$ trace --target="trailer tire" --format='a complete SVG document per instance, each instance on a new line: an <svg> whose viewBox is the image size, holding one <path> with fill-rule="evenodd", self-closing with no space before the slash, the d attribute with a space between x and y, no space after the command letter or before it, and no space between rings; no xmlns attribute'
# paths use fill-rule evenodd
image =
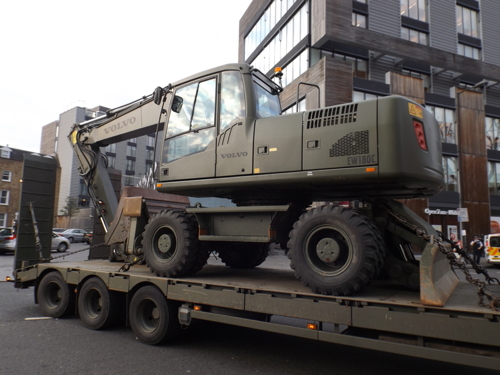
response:
<svg viewBox="0 0 500 375"><path fill-rule="evenodd" d="M116 322L119 314L120 304L118 292L110 291L99 277L93 277L85 281L79 292L78 301L78 310L80 318L84 325L88 328L95 330L103 329L110 326Z"/></svg>
<svg viewBox="0 0 500 375"><path fill-rule="evenodd" d="M56 271L52 271L43 276L37 288L37 301L44 315L49 317L58 318L70 314L70 313L74 307L74 293L70 290L70 286L65 281L61 274Z"/></svg>
<svg viewBox="0 0 500 375"><path fill-rule="evenodd" d="M194 225L195 221L192 220L191 215L182 210L165 210L154 216L145 227L142 244L145 261L151 272L162 277L179 277L189 274L195 265L199 252L201 251L197 237L198 228Z"/></svg>
<svg viewBox="0 0 500 375"><path fill-rule="evenodd" d="M134 295L130 303L129 314L130 325L133 331L139 340L145 344L154 345L161 344L177 336L181 328L177 315L178 303L166 299L163 293L156 286L146 286L139 289Z"/></svg>
<svg viewBox="0 0 500 375"><path fill-rule="evenodd" d="M327 295L349 295L365 287L375 276L380 270L384 255L377 229L369 223L368 219L347 208L328 205L310 210L302 215L294 225L294 229L290 232L289 249L288 257L291 261L291 267L295 272L295 276L306 286L316 293Z"/></svg>
<svg viewBox="0 0 500 375"><path fill-rule="evenodd" d="M226 243L222 242L217 244L217 249L220 259L226 266L237 269L248 269L257 267L265 261L269 253L269 244L265 243Z"/></svg>

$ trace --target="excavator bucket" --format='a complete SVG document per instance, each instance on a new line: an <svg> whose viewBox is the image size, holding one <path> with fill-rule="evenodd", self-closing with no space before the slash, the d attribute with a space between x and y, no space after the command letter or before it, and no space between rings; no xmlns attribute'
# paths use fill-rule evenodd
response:
<svg viewBox="0 0 500 375"><path fill-rule="evenodd" d="M420 298L423 305L443 307L451 295L459 282L459 279L453 270L447 257L440 251L439 246L432 242L426 245L422 254L420 261ZM441 243L447 250L451 250L451 246L448 244Z"/></svg>

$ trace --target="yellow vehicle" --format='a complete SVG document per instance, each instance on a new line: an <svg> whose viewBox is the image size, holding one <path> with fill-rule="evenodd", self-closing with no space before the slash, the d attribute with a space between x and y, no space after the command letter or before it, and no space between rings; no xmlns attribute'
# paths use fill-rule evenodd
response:
<svg viewBox="0 0 500 375"><path fill-rule="evenodd" d="M492 264L500 268L500 233L495 234L485 235L485 255L487 259L487 263Z"/></svg>

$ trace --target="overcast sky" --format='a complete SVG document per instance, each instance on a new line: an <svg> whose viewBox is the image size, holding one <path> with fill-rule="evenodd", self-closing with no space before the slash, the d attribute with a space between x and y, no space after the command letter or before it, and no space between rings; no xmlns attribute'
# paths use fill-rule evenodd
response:
<svg viewBox="0 0 500 375"><path fill-rule="evenodd" d="M60 113L76 106L91 108L98 105L116 107L151 93L158 86L162 86L203 70L227 63L237 62L239 21L252 0L143 0L139 1L123 0L26 0L22 1L4 1L0 7L0 29L2 53L0 60L0 145L36 152L40 151L41 127L58 119Z"/></svg>

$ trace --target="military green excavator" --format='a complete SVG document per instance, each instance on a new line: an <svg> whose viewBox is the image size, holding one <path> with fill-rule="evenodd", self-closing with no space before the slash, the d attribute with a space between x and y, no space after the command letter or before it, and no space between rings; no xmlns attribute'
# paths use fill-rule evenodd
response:
<svg viewBox="0 0 500 375"><path fill-rule="evenodd" d="M259 71L246 64L228 64L156 89L154 93L137 101L109 111L103 116L75 125L69 137L80 163L80 171L88 186L97 212L106 231L106 242L113 246L114 259L142 258L155 275L167 277L181 277L194 274L203 267L211 253L216 253L227 266L240 269L256 267L266 259L271 244L278 244L286 250L296 277L314 292L329 295L348 295L359 291L377 277L421 291L424 303L442 305L457 283L438 240L438 233L427 223L395 199L426 198L438 193L444 184L441 157L441 143L436 119L421 105L400 96L391 96L282 115L279 96L281 87ZM112 143L155 132L161 146L158 156L159 164L155 174L156 191L195 197L218 197L230 199L234 205L226 207L204 207L199 204L183 209L165 210L149 218L142 197L124 197L118 202L110 182L105 157L99 149ZM420 262L413 256L414 246L424 251ZM355 209L334 204L342 201L356 202ZM330 202L312 208L312 202Z"/></svg>

